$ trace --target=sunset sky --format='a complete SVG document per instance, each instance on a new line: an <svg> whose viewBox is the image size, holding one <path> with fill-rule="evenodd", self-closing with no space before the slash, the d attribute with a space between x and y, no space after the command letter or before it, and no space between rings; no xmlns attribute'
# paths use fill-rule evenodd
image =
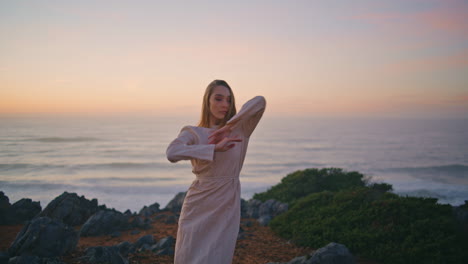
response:
<svg viewBox="0 0 468 264"><path fill-rule="evenodd" d="M321 1L276 1L0 1L0 115L35 114L97 114L128 113L178 115L198 113L205 87L212 79L225 79L234 90L238 106L255 95L264 95L268 100L268 114L283 116L343 116L456 118L468 116L468 1L455 0Z"/></svg>

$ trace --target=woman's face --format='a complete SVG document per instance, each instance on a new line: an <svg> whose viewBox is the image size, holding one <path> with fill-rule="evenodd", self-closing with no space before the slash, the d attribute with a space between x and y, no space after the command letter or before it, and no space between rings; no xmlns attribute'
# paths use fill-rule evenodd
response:
<svg viewBox="0 0 468 264"><path fill-rule="evenodd" d="M212 118L215 122L214 123L216 124L220 122L220 121L224 119L228 112L231 104L231 95L228 88L227 88L223 86L216 86L213 90L213 91L209 99L210 105L210 113Z"/></svg>

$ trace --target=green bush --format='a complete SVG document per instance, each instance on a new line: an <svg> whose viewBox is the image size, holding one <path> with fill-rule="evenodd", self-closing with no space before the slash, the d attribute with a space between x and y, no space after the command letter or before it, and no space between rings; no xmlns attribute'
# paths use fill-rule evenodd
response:
<svg viewBox="0 0 468 264"><path fill-rule="evenodd" d="M252 198L264 201L270 199L274 199L291 204L292 205L297 200L312 193L315 193L325 191L336 191L361 186L365 186L367 181L363 175L357 172L346 172L339 168L330 168L314 169L307 169L294 172L283 178L280 183L272 187L265 192L256 194Z"/></svg>
<svg viewBox="0 0 468 264"><path fill-rule="evenodd" d="M335 192L327 191L310 194L296 201L293 207L283 214L273 219L269 226L278 234L294 241L299 245L319 248L331 242L343 243L356 255L377 260L383 263L467 263L467 254L462 250L468 248L468 243L457 230L455 220L452 214L452 206L437 204L437 199L429 198L401 197L387 191L390 185L386 184L378 184L365 187L358 187ZM284 194L288 190L282 189L279 193ZM293 188L291 192L295 192L297 188Z"/></svg>

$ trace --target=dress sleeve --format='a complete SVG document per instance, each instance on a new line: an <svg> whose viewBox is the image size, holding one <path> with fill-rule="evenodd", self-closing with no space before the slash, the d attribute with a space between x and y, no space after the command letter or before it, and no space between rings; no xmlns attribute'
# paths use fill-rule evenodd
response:
<svg viewBox="0 0 468 264"><path fill-rule="evenodd" d="M261 118L265 110L266 106L266 99L262 96L256 96L244 104L239 112L228 121L225 125L232 125L234 129L241 128L243 132L246 137L250 137Z"/></svg>
<svg viewBox="0 0 468 264"><path fill-rule="evenodd" d="M213 161L214 152L215 146L214 144L197 144L197 136L190 127L187 126L182 129L177 138L172 141L169 145L166 151L167 159L173 163L182 160L200 159L201 160Z"/></svg>

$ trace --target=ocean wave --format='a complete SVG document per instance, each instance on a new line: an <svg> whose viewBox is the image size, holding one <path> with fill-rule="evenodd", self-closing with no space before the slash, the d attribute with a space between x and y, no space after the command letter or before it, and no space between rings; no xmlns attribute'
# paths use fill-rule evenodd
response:
<svg viewBox="0 0 468 264"><path fill-rule="evenodd" d="M179 184L175 183L168 186L166 185L151 184L141 185L115 185L87 183L81 184L77 182L71 183L55 183L47 181L30 180L28 181L0 181L1 189L4 193L8 193L12 191L20 191L24 192L33 191L53 191L57 190L66 191L72 191L83 190L92 191L98 193L109 193L119 197L123 194L128 195L141 195L154 193L156 192L170 194L176 194L175 189L182 189L187 188L188 184Z"/></svg>
<svg viewBox="0 0 468 264"><path fill-rule="evenodd" d="M434 166L420 167L411 167L391 168L383 169L379 171L385 172L405 174L421 179L431 180L443 183L455 183L468 184L468 166L461 164L453 164L449 165Z"/></svg>
<svg viewBox="0 0 468 264"><path fill-rule="evenodd" d="M29 181L0 181L0 185L2 186L2 189L8 189L23 190L30 189L41 190L60 189L71 190L75 189L76 186L71 185L67 184L55 183L35 180L31 180Z"/></svg>
<svg viewBox="0 0 468 264"><path fill-rule="evenodd" d="M321 163L301 162L249 162L247 161L244 166L247 166L255 168L273 168L271 167L278 168L289 168L293 167L294 168L298 167L303 168L309 168L322 167L326 164Z"/></svg>
<svg viewBox="0 0 468 264"><path fill-rule="evenodd" d="M42 137L40 138L32 138L27 140L30 141L34 141L48 143L54 143L73 142L82 142L95 141L99 141L100 139L92 137Z"/></svg>
<svg viewBox="0 0 468 264"><path fill-rule="evenodd" d="M421 188L409 190L396 190L395 193L401 196L419 197L428 198L436 198L440 204L450 204L454 206L464 204L465 200L467 200L468 196L468 191L464 189L457 188L458 186L453 187L439 188L431 189Z"/></svg>
<svg viewBox="0 0 468 264"><path fill-rule="evenodd" d="M56 169L83 170L98 170L107 169L111 170L118 169L116 170L127 169L135 170L154 169L158 169L164 166L167 166L167 163L155 162L144 163L126 162L113 162L109 163L85 164L72 164L74 165L66 164L40 164L22 163L18 163L0 164L0 171L4 171L27 170L41 170L45 169L50 170Z"/></svg>
<svg viewBox="0 0 468 264"><path fill-rule="evenodd" d="M167 165L167 163L153 162L146 163L126 162L112 162L110 163L88 164L73 165L72 168L83 169L157 169Z"/></svg>
<svg viewBox="0 0 468 264"><path fill-rule="evenodd" d="M44 164L39 164L21 163L10 163L6 164L0 164L0 171L8 171L26 169L53 169L63 168L67 167L64 165Z"/></svg>
<svg viewBox="0 0 468 264"><path fill-rule="evenodd" d="M164 177L134 177L125 178L115 177L98 177L100 178L94 177L90 177L92 178L84 178L79 180L80 182L89 183L93 183L114 182L120 182L129 183L127 182L136 183L147 183L156 182L167 181L171 181L175 180L174 178Z"/></svg>

